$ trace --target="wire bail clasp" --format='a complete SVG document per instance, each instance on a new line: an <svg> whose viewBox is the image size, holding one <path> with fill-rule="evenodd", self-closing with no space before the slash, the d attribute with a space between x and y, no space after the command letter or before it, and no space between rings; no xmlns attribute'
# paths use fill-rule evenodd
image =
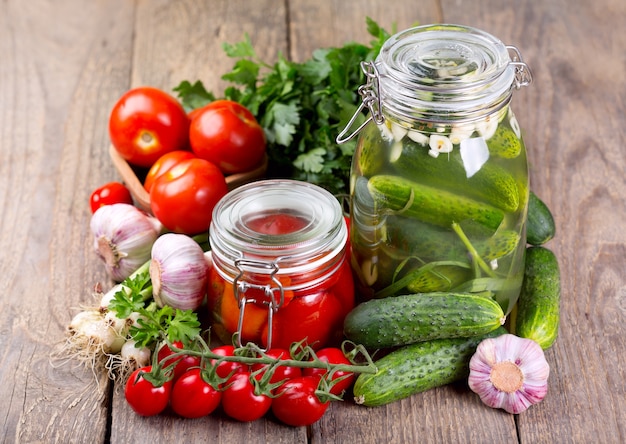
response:
<svg viewBox="0 0 626 444"><path fill-rule="evenodd" d="M233 281L234 296L238 303L239 311L237 330L237 342L239 347L243 347L242 338L243 327L245 315L245 308L247 304L266 305L268 310L267 328L268 328L266 347L261 351L266 351L270 349L272 344L273 316L284 304L285 300L285 292L281 282L276 276L280 266L275 262L267 262L248 259L237 259L234 263L239 272ZM255 284L242 279L246 272L257 273L259 269L269 272L270 284ZM261 290L263 295L261 298L255 297L246 298L246 292L251 289Z"/></svg>
<svg viewBox="0 0 626 444"><path fill-rule="evenodd" d="M379 83L380 79L378 71L374 62L361 61L360 66L366 78L366 83L358 87L358 93L362 99L361 103L350 120L345 127L336 138L336 142L339 144L345 143L353 138L372 120L377 124L381 124L385 121L381 110L382 106L379 90ZM368 109L371 115L357 128L353 132L346 136L360 115L364 108Z"/></svg>
<svg viewBox="0 0 626 444"><path fill-rule="evenodd" d="M527 86L531 84L533 79L532 72L528 65L523 61L521 54L518 48L514 46L510 45L506 45L506 49L508 50L511 57L511 62L509 63L515 67L515 72L514 87L517 89Z"/></svg>

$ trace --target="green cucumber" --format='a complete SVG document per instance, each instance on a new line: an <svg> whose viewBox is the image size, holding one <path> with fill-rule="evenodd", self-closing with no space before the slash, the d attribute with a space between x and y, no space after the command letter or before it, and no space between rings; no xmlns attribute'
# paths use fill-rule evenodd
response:
<svg viewBox="0 0 626 444"><path fill-rule="evenodd" d="M526 235L528 243L536 246L543 245L554 237L556 230L554 219L548 207L534 192L530 191L528 206L527 227Z"/></svg>
<svg viewBox="0 0 626 444"><path fill-rule="evenodd" d="M379 406L400 400L416 394L466 378L469 374L469 361L475 352L478 345L483 339L499 336L508 333L504 327L500 327L486 334L468 338L440 339L408 345L395 350L375 362L377 370L374 374L361 374L357 377L353 390L355 402L360 405L371 406Z"/></svg>
<svg viewBox="0 0 626 444"><path fill-rule="evenodd" d="M526 249L524 278L516 309L512 317L512 328L516 335L536 341L544 350L552 346L557 337L560 317L560 272L557 258L551 250L540 246L534 246Z"/></svg>
<svg viewBox="0 0 626 444"><path fill-rule="evenodd" d="M455 288L468 280L472 277L472 273L471 269L452 265L442 265L430 268L422 267L414 272L415 274L407 285L407 290L412 293L423 293L449 291Z"/></svg>
<svg viewBox="0 0 626 444"><path fill-rule="evenodd" d="M510 159L519 156L522 150L522 143L520 139L510 127L500 124L493 136L486 141L490 154L500 157Z"/></svg>
<svg viewBox="0 0 626 444"><path fill-rule="evenodd" d="M402 150L402 155L392 164L400 173L417 181L427 183L431 186L463 194L468 197L487 203L506 212L512 212L517 210L520 202L518 186L513 176L503 168L490 162L485 163L475 174L468 178L459 149L433 158L428 153L428 149L413 143L406 142Z"/></svg>
<svg viewBox="0 0 626 444"><path fill-rule="evenodd" d="M423 221L448 228L455 222L460 223L467 220L473 220L495 231L500 225L504 218L503 211L490 205L443 190L420 184L401 177L389 175L376 175L369 179L368 188L376 206L380 210L384 210L408 217L413 217Z"/></svg>
<svg viewBox="0 0 626 444"><path fill-rule="evenodd" d="M383 238L386 242L399 248L409 255L414 256L426 262L435 260L468 261L468 250L457 234L450 230L425 223L415 219L393 216L388 216L383 227ZM499 230L493 234L486 230L477 229L465 223L462 227L480 257L487 262L506 256L516 250L521 236L513 230Z"/></svg>
<svg viewBox="0 0 626 444"><path fill-rule="evenodd" d="M354 308L344 319L344 334L349 340L371 348L384 348L443 338L469 337L489 332L501 326L505 320L505 316L500 306L492 297L492 293L488 291L479 293L453 293L439 292L404 295L367 301Z"/></svg>

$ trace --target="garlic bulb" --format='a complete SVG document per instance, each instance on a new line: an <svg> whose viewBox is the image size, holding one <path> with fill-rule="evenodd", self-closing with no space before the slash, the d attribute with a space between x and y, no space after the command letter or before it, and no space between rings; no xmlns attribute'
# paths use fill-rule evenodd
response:
<svg viewBox="0 0 626 444"><path fill-rule="evenodd" d="M478 394L483 402L487 405L494 408L501 408L510 413L517 414L523 412L531 405L539 402L547 395L548 387L549 367L542 349L535 341L518 337L511 334L506 334L498 337L486 339L481 342L470 361L470 373L468 382L471 390Z"/></svg>
<svg viewBox="0 0 626 444"><path fill-rule="evenodd" d="M152 246L162 231L162 225L154 218L141 211L132 205L120 203L101 207L93 214L90 224L91 231L94 237L94 248L105 263L107 272L112 279L118 282L122 281L132 274L138 268L149 260Z"/></svg>
<svg viewBox="0 0 626 444"><path fill-rule="evenodd" d="M154 244L152 250L152 260L150 266L150 272L153 288L153 296L159 307L166 305L183 310L196 310L202 303L206 293L209 266L202 249L192 238L182 234L167 233L160 237Z"/></svg>

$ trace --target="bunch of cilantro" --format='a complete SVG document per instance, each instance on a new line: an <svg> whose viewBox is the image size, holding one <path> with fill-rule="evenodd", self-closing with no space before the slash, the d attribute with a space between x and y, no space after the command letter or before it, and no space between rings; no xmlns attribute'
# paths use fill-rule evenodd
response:
<svg viewBox="0 0 626 444"><path fill-rule="evenodd" d="M238 102L247 107L255 116L265 131L269 161L267 178L290 178L314 183L337 195L346 195L349 190L349 172L356 142L353 140L340 145L335 141L360 104L361 99L358 95L358 87L364 83L364 75L360 67L362 61L373 60L390 34L368 17L366 21L368 32L376 38L370 42L370 46L356 43L348 43L341 47L314 50L311 58L301 63L289 61L280 53L275 64L269 64L259 59L248 36L239 43L222 45L228 56L236 60L233 69L221 77L230 83L221 98ZM198 108L216 99L217 95L206 90L201 81L193 83L184 80L174 89L187 110Z"/></svg>

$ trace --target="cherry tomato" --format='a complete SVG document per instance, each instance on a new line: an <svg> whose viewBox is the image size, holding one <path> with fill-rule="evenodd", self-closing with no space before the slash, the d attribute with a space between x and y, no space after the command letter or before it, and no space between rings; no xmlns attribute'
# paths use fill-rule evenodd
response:
<svg viewBox="0 0 626 444"><path fill-rule="evenodd" d="M339 364L350 365L351 363L346 357L341 349L333 347L326 347L315 352L320 361L333 364ZM345 376L345 378L331 386L331 393L338 395L351 387L355 379L354 373L343 371L335 371L332 376L333 381ZM313 376L319 378L324 377L326 370L319 368L305 368L302 370L303 376Z"/></svg>
<svg viewBox="0 0 626 444"><path fill-rule="evenodd" d="M159 221L170 231L192 235L207 231L211 222L213 207L228 191L227 185L223 175L217 167L204 159L195 158L182 161L155 179L150 194L150 204L152 212Z"/></svg>
<svg viewBox="0 0 626 444"><path fill-rule="evenodd" d="M94 190L90 197L90 204L91 212L94 213L100 207L117 203L133 204L133 200L130 192L123 183L115 182L110 182Z"/></svg>
<svg viewBox="0 0 626 444"><path fill-rule="evenodd" d="M254 386L250 380L250 373L246 371L233 375L222 394L222 407L225 414L234 419L244 422L253 421L261 418L268 412L272 404L272 399L266 395L262 394L258 395L254 393Z"/></svg>
<svg viewBox="0 0 626 444"><path fill-rule="evenodd" d="M355 303L355 293L353 272L349 262L346 257L345 262L336 273L337 275L337 279L332 286L331 291L340 302L343 308L343 314L344 318L354 307Z"/></svg>
<svg viewBox="0 0 626 444"><path fill-rule="evenodd" d="M163 155L153 164L148 172L144 181L144 189L149 193L154 182L157 178L169 170L174 166L183 160L195 158L195 156L192 152L188 151L176 150L178 151L172 151Z"/></svg>
<svg viewBox="0 0 626 444"><path fill-rule="evenodd" d="M272 411L276 418L287 425L296 426L305 426L310 425L318 421L324 415L331 402L321 402L315 392L318 386L319 378L311 376L302 376L302 377L291 379L281 386L277 392L277 396L272 403Z"/></svg>
<svg viewBox="0 0 626 444"><path fill-rule="evenodd" d="M135 412L142 416L153 416L162 412L167 406L169 402L172 384L172 381L167 381L159 387L156 387L150 382L143 377L143 374L151 372L152 366L148 366L135 370L130 376L125 387L125 397L128 403Z"/></svg>
<svg viewBox="0 0 626 444"><path fill-rule="evenodd" d="M277 383L281 381L293 379L302 375L302 371L299 367L295 367L282 365L277 365L275 368L269 382L272 383ZM291 359L290 357L289 350L277 348L273 348L265 352L270 358L285 360ZM255 364L250 368L253 372L267 369L270 364ZM264 372L263 370L254 377L260 380L263 376Z"/></svg>
<svg viewBox="0 0 626 444"><path fill-rule="evenodd" d="M189 119L182 106L174 97L163 91L152 87L139 87L130 90L123 95L113 107L109 121L109 133L113 145L122 157L132 164L144 167L149 167L164 154L170 151L185 149L188 145L189 131Z"/></svg>
<svg viewBox="0 0 626 444"><path fill-rule="evenodd" d="M209 415L219 406L221 399L222 393L214 388L202 376L201 368L193 368L184 373L174 384L172 389L170 403L174 412L183 417L188 418L198 418Z"/></svg>
<svg viewBox="0 0 626 444"><path fill-rule="evenodd" d="M158 360L162 367L165 367L175 363L174 369L173 380L174 382L180 378L188 369L199 366L201 361L199 357L188 355L180 355L176 357L172 356L175 352L166 344L160 348L157 355ZM180 349L184 348L182 342L176 341L172 343L175 347Z"/></svg>
<svg viewBox="0 0 626 444"><path fill-rule="evenodd" d="M270 235L281 235L293 233L305 227L309 222L303 218L288 214L278 213L279 214L262 215L264 216L247 221L246 224L249 228L259 233Z"/></svg>
<svg viewBox="0 0 626 444"><path fill-rule="evenodd" d="M264 131L251 112L239 103L227 100L219 100L210 103L202 108L193 112L189 133L191 148L196 155L215 164L226 174L238 173L248 171L256 166L262 161L266 147Z"/></svg>
<svg viewBox="0 0 626 444"><path fill-rule="evenodd" d="M239 362L229 361L223 361L218 364L216 369L216 373L219 377L223 378L227 378L235 374L245 372L249 370L247 365ZM213 348L212 351L213 353L223 357L234 356L235 347L231 345L223 345ZM211 362L213 365L216 361L215 360Z"/></svg>

